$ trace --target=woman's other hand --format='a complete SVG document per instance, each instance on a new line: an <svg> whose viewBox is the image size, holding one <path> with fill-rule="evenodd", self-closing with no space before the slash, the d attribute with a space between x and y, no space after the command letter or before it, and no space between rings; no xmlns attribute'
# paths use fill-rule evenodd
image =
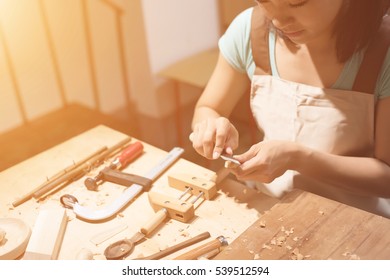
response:
<svg viewBox="0 0 390 280"><path fill-rule="evenodd" d="M246 152L240 155L233 156L242 164L238 167L231 169L232 173L240 180L248 180L259 181L265 183L269 183L278 177L284 174L288 169L293 169L294 159L294 155L298 151L299 147L296 143L285 141L270 140L272 141L266 141L260 142L254 145Z"/></svg>

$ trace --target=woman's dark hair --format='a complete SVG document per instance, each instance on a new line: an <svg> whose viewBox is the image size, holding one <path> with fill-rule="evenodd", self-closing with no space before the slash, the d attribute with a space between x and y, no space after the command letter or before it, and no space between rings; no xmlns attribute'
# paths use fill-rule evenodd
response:
<svg viewBox="0 0 390 280"><path fill-rule="evenodd" d="M364 49L371 41L375 36L381 24L383 16L385 15L389 8L390 4L390 0L346 0L345 6L341 10L335 25L336 46L338 59L341 62L345 62L352 56L354 52Z"/></svg>

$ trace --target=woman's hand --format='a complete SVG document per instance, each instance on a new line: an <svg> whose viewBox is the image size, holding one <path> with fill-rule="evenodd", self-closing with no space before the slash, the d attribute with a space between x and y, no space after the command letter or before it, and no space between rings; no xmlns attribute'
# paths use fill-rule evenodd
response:
<svg viewBox="0 0 390 280"><path fill-rule="evenodd" d="M209 118L196 124L193 131L190 136L190 140L192 141L194 149L201 155L209 159L218 159L221 153L225 152L231 155L233 154L233 150L238 147L238 143L239 135L237 130L230 121L226 118L222 117L216 118Z"/></svg>
<svg viewBox="0 0 390 280"><path fill-rule="evenodd" d="M300 147L294 142L271 140L273 141L264 141L254 145L246 152L240 155L233 156L242 164L235 168L231 169L232 173L240 180L248 180L259 181L265 183L270 183L276 178L284 174L287 170L292 169L292 166L295 154Z"/></svg>

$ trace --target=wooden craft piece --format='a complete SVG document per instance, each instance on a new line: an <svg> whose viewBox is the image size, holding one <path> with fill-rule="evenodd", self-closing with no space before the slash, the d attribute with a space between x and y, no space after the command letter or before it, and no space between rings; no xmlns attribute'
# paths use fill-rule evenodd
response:
<svg viewBox="0 0 390 280"><path fill-rule="evenodd" d="M151 205L155 212L165 208L169 217L182 222L187 222L194 217L194 205L191 203L179 200L163 194L154 192L149 192L148 195L149 201Z"/></svg>
<svg viewBox="0 0 390 280"><path fill-rule="evenodd" d="M24 252L26 248L31 234L31 230L29 226L20 219L12 218L2 218L0 221L0 227L4 232L5 234L0 244L0 260L11 260L16 259L21 256Z"/></svg>
<svg viewBox="0 0 390 280"><path fill-rule="evenodd" d="M67 224L67 217L65 209L57 207L53 208L47 208L41 210L34 225L31 237L26 249L26 252L23 259L28 260L50 260L57 259Z"/></svg>
<svg viewBox="0 0 390 280"><path fill-rule="evenodd" d="M191 188L191 194L196 195L202 194L206 200L210 200L216 195L217 191L216 183L208 179L203 178L187 174L175 174L173 175L169 175L168 178L169 185L174 188L184 191Z"/></svg>

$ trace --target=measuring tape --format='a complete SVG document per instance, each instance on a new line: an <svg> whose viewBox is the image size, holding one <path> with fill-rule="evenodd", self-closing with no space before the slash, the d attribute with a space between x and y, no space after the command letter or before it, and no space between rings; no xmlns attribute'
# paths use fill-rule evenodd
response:
<svg viewBox="0 0 390 280"><path fill-rule="evenodd" d="M96 210L92 210L79 204L77 198L71 195L67 194L63 195L60 200L64 207L72 209L75 214L80 218L85 220L96 221L107 219L111 217L118 212L143 190L143 186L137 184L133 184L123 192L123 194L119 197L110 205L103 209ZM163 159L144 176L145 177L153 181L156 179L171 165L184 153L184 149L178 147L174 147Z"/></svg>

